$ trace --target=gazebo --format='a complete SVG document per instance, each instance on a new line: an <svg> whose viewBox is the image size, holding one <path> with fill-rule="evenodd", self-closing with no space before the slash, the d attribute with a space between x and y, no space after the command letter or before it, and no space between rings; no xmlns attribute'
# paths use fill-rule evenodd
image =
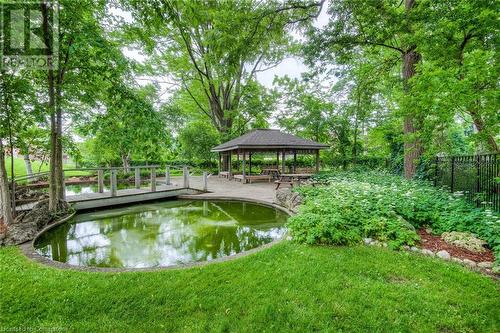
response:
<svg viewBox="0 0 500 333"><path fill-rule="evenodd" d="M248 155L249 163L249 170L251 174L252 160L252 154L257 153L276 153L276 165L280 166L280 154L281 156L281 172L285 173L286 168L285 161L287 155L293 155L293 171L296 169L297 154L314 154L316 157L316 172L319 172L319 150L328 148L330 146L306 139L274 129L256 129L248 133L212 148L212 152L219 152L219 173L223 172L227 172L230 178L232 175L232 154L236 155L238 159L242 156L242 181L246 182L246 161Z"/></svg>

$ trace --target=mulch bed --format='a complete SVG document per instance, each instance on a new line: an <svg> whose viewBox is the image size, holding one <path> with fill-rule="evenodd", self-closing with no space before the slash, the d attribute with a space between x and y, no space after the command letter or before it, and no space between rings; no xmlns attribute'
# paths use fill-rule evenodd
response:
<svg viewBox="0 0 500 333"><path fill-rule="evenodd" d="M485 251L480 253L471 251L445 242L440 236L437 236L427 233L425 229L419 229L418 233L421 239L420 246L424 249L430 250L434 252L445 250L453 257L457 257L461 259L467 259L472 260L476 262L494 262L495 260L493 252L489 249L485 249Z"/></svg>

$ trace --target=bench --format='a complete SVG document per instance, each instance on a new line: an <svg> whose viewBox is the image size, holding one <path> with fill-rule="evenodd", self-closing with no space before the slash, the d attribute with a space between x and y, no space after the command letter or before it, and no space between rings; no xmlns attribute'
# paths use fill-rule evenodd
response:
<svg viewBox="0 0 500 333"><path fill-rule="evenodd" d="M270 182L271 180L271 176L269 175L246 175L245 178L246 182L251 183L254 181L264 180ZM235 175L233 178L242 182L243 182L243 175Z"/></svg>
<svg viewBox="0 0 500 333"><path fill-rule="evenodd" d="M252 183L252 181L256 181L263 180L270 182L271 182L271 175L252 175L250 176L246 176L247 181L250 183Z"/></svg>
<svg viewBox="0 0 500 333"><path fill-rule="evenodd" d="M229 180L229 172L227 171L223 171L219 172L218 176L224 178L228 178Z"/></svg>

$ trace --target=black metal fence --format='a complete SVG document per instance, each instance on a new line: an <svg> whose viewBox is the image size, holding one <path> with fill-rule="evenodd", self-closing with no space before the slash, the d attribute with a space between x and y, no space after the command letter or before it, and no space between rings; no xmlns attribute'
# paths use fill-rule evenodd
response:
<svg viewBox="0 0 500 333"><path fill-rule="evenodd" d="M445 157L437 157L435 161L434 172L434 185L448 187L451 192L462 191L467 199L469 201L479 207L489 207L498 212L500 211L500 154L494 154L453 156Z"/></svg>

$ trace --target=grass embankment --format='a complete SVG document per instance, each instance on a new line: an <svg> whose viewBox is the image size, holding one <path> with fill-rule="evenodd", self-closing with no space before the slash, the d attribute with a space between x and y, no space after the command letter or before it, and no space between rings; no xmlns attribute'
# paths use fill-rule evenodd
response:
<svg viewBox="0 0 500 333"><path fill-rule="evenodd" d="M51 268L29 261L14 247L0 249L0 328L30 327L34 329L45 328L58 328L70 331L158 332L163 331L201 332L212 331L246 332L309 331L386 332L499 332L500 304L498 283L484 276L471 272L456 264L413 254L372 247L316 247L284 242L271 248L237 260L190 269L127 273L89 273Z"/></svg>

